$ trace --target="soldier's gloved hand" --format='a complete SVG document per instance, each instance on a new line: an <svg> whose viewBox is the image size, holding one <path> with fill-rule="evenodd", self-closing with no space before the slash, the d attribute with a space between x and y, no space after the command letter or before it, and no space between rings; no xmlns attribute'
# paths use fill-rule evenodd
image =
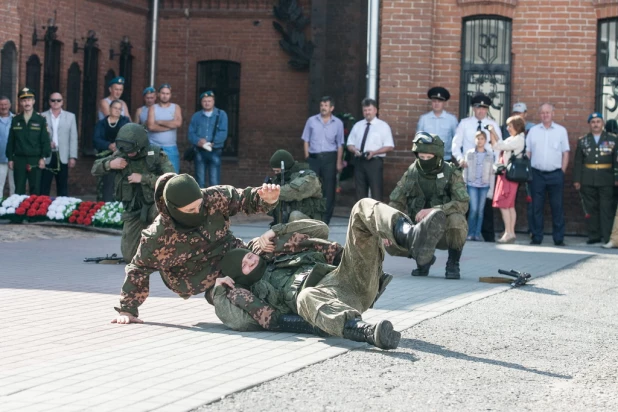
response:
<svg viewBox="0 0 618 412"><path fill-rule="evenodd" d="M275 234L273 230L268 230L256 240L257 245L260 253L270 253L274 252L275 248L275 241L274 243Z"/></svg>
<svg viewBox="0 0 618 412"><path fill-rule="evenodd" d="M257 191L259 196L267 203L272 204L276 203L279 197L280 191L280 186L273 184L263 184L261 188Z"/></svg>
<svg viewBox="0 0 618 412"><path fill-rule="evenodd" d="M123 324L138 323L143 323L143 320L142 320L137 317L136 317L129 313L124 312L120 312L117 317L113 319L111 323Z"/></svg>
<svg viewBox="0 0 618 412"><path fill-rule="evenodd" d="M129 175L127 179L128 179L129 183L140 183L142 179L142 175L138 173L131 173L133 174Z"/></svg>
<svg viewBox="0 0 618 412"><path fill-rule="evenodd" d="M218 286L226 286L230 288L230 289L234 289L235 288L234 284L235 284L234 280L232 279L228 276L221 278L217 278L215 282L215 287Z"/></svg>
<svg viewBox="0 0 618 412"><path fill-rule="evenodd" d="M124 169L127 165L128 164L126 160L122 158L116 158L116 159L111 160L109 165L111 169L120 170Z"/></svg>

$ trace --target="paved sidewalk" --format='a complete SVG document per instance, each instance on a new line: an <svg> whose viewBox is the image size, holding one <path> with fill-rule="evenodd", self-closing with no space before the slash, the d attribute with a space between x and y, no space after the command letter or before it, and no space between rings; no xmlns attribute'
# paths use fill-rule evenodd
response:
<svg viewBox="0 0 618 412"><path fill-rule="evenodd" d="M2 244L0 248L0 293L2 329L0 336L0 411L120 411L183 411L193 409L232 393L280 376L365 345L340 339L267 332L241 333L228 330L217 319L211 306L200 295L185 301L166 289L158 275L151 276L151 295L141 309L141 316L147 323L140 325L110 325L124 275L123 266L86 264L80 263L83 257L119 252L119 237L101 235L90 239L45 240ZM438 252L438 261L427 278L413 278L409 275L413 265L408 259L387 257L384 269L396 276L374 309L366 313L366 320L389 318L399 330L491 295L507 290L508 286L479 283L478 276L496 275L498 268L523 270L542 276L604 250L597 248L566 248L468 243L462 261L463 278L457 282L443 279L446 252ZM233 227L235 235L248 239L265 231L264 223L246 222ZM337 218L331 224L331 238L341 241L345 239L346 220Z"/></svg>

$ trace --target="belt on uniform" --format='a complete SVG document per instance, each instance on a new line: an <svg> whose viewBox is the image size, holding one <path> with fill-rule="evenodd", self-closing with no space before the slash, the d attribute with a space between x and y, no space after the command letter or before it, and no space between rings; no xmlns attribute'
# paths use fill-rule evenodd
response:
<svg viewBox="0 0 618 412"><path fill-rule="evenodd" d="M327 152L313 153L309 153L309 157L312 158L320 158L328 156L338 153L335 151L332 152Z"/></svg>
<svg viewBox="0 0 618 412"><path fill-rule="evenodd" d="M612 164L585 164L584 167L588 169L593 169L597 170L602 169L608 169L612 168Z"/></svg>

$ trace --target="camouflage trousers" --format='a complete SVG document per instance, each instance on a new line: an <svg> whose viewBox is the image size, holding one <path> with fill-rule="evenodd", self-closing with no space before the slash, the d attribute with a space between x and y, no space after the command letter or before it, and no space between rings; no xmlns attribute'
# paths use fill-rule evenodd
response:
<svg viewBox="0 0 618 412"><path fill-rule="evenodd" d="M121 252L126 263L131 262L132 258L135 254L138 248L141 237L142 230L148 227L155 219L158 213L155 205L153 204L149 208L146 222L142 221L139 212L125 212L122 217L123 221L123 227L121 241Z"/></svg>
<svg viewBox="0 0 618 412"><path fill-rule="evenodd" d="M330 273L314 287L304 289L297 298L298 314L313 325L334 336L342 336L345 321L357 318L371 306L377 294L385 250L383 244L383 239L391 242L388 253L400 255L408 252L397 245L393 235L393 228L396 221L406 215L383 203L366 198L356 203L352 210L348 227L346 241L340 263L336 269ZM394 249L400 249L395 253L390 253Z"/></svg>
<svg viewBox="0 0 618 412"><path fill-rule="evenodd" d="M444 234L438 243L436 248L440 250L446 250L450 249L461 250L463 249L468 231L468 225L464 214L454 213L447 216L446 226Z"/></svg>

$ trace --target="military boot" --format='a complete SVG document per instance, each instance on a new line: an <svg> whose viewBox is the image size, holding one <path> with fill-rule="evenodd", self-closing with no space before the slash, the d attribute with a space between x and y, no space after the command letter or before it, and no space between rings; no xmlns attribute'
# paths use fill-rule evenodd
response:
<svg viewBox="0 0 618 412"><path fill-rule="evenodd" d="M278 321L279 330L277 331L284 332L306 334L313 334L318 336L325 337L329 336L328 334L317 327L312 325L299 316L297 315L288 314L279 316Z"/></svg>
<svg viewBox="0 0 618 412"><path fill-rule="evenodd" d="M418 265L417 263L417 268L412 271L411 275L414 276L428 276L429 272L431 266L435 263L436 259L435 254L430 262L430 263L423 265Z"/></svg>
<svg viewBox="0 0 618 412"><path fill-rule="evenodd" d="M400 217L393 228L393 235L398 245L409 250L409 256L415 259L418 265L426 265L432 261L437 243L442 238L446 224L446 215L442 210L434 209L420 222L414 226L407 218Z"/></svg>
<svg viewBox="0 0 618 412"><path fill-rule="evenodd" d="M348 321L344 324L343 337L350 340L360 342L365 342L375 346L381 349L396 349L399 343L401 336L400 332L395 331L391 322L387 320L382 320L376 324L372 324L365 322L361 319L358 318L353 320Z"/></svg>
<svg viewBox="0 0 618 412"><path fill-rule="evenodd" d="M378 292L370 308L372 308L383 293L385 290L387 286L391 281L393 278L393 276L387 273L383 272L379 280L379 285Z"/></svg>
<svg viewBox="0 0 618 412"><path fill-rule="evenodd" d="M446 279L460 279L460 269L459 262L462 254L462 250L448 249L448 259L446 264L446 268L445 275Z"/></svg>

